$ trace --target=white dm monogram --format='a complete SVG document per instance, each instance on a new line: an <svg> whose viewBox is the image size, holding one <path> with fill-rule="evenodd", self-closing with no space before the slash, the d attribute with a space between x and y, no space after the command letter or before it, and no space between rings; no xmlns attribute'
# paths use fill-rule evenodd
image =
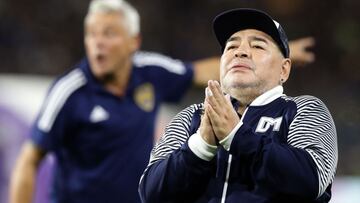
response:
<svg viewBox="0 0 360 203"><path fill-rule="evenodd" d="M269 117L261 117L258 124L255 132L263 133L267 131L272 125L273 127L273 131L279 131L281 125L282 119L282 117L273 118Z"/></svg>

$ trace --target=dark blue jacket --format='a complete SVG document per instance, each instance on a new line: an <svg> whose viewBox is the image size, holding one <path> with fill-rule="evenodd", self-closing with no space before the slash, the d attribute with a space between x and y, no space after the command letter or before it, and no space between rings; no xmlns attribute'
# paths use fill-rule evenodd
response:
<svg viewBox="0 0 360 203"><path fill-rule="evenodd" d="M137 190L140 177L147 165L148 157L153 146L153 138L156 115L161 103L177 101L181 98L192 83L193 75L192 65L154 53L146 52L138 52L134 55L132 71L125 94L121 97L116 96L105 89L102 83L95 78L86 59L68 73L58 78L50 90L40 113L32 134L32 141L40 148L45 151L53 152L57 161L55 171L51 198L51 202L58 203L62 202L71 203L115 203L124 202L135 203L140 201Z"/></svg>
<svg viewBox="0 0 360 203"><path fill-rule="evenodd" d="M149 165L143 175L139 189L142 201L151 203L172 202L240 202L245 203L286 202L313 203L328 202L331 197L331 185L335 172L337 160L337 144L335 127L330 114L326 107L319 99L309 96L304 96L292 98L282 95L282 87L277 87L255 100L247 109L241 119L243 123L237 131L232 141L229 152L219 145L215 157L210 161L206 161L198 157L188 146L189 139L196 131L200 123L200 115L204 105L192 105L178 114L167 127L164 135L153 149Z"/></svg>

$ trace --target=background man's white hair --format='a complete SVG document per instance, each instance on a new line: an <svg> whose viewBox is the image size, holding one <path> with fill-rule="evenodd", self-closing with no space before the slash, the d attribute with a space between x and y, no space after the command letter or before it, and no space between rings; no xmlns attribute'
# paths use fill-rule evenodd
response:
<svg viewBox="0 0 360 203"><path fill-rule="evenodd" d="M92 0L89 5L87 16L92 13L97 12L102 12L106 13L113 12L120 12L124 16L125 24L127 27L131 36L132 35L133 36L139 34L140 30L140 17L138 12L132 5L127 2L123 0Z"/></svg>

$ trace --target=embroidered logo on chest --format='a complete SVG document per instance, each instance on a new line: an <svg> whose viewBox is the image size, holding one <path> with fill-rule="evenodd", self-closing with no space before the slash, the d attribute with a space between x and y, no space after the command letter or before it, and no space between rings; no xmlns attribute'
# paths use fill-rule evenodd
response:
<svg viewBox="0 0 360 203"><path fill-rule="evenodd" d="M147 112L153 111L155 103L154 88L152 84L148 83L144 83L136 88L134 92L134 100L138 107Z"/></svg>
<svg viewBox="0 0 360 203"><path fill-rule="evenodd" d="M96 105L93 109L90 115L90 121L93 123L95 123L103 121L109 119L109 114L102 106L98 105Z"/></svg>
<svg viewBox="0 0 360 203"><path fill-rule="evenodd" d="M280 129L281 124L282 120L282 117L273 118L263 116L265 117L261 117L259 121L255 132L263 133L266 132L270 127L274 128L271 130L275 131L279 131Z"/></svg>

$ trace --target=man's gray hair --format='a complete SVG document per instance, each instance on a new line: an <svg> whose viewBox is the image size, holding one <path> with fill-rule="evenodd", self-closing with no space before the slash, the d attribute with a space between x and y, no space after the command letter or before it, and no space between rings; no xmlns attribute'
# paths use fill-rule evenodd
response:
<svg viewBox="0 0 360 203"><path fill-rule="evenodd" d="M88 12L86 18L92 13L99 12L108 13L113 12L117 12L121 13L124 17L125 23L125 25L128 29L130 35L134 36L140 33L140 17L138 12L132 5L127 2L123 0L92 0L89 5Z"/></svg>

